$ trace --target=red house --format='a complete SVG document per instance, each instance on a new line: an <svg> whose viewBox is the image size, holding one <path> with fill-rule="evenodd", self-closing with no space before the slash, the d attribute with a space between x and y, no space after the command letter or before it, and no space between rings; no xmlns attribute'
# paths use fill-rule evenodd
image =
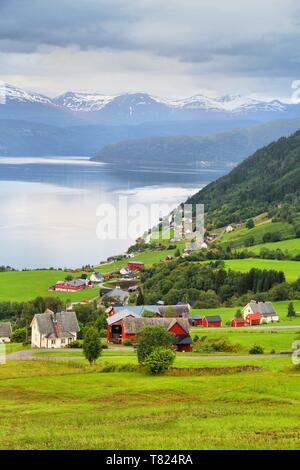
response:
<svg viewBox="0 0 300 470"><path fill-rule="evenodd" d="M216 315L217 316L205 316L202 321L202 326L205 327L221 327L222 325L222 321L220 316Z"/></svg>
<svg viewBox="0 0 300 470"><path fill-rule="evenodd" d="M57 291L74 292L79 291L85 289L88 285L86 281L87 280L79 279L73 279L69 281L59 281L52 287L47 290L50 290Z"/></svg>
<svg viewBox="0 0 300 470"><path fill-rule="evenodd" d="M252 313L254 314L250 314L246 315L245 320L246 324L250 326L256 325L260 325L261 321L261 314L259 313Z"/></svg>
<svg viewBox="0 0 300 470"><path fill-rule="evenodd" d="M245 319L243 318L233 318L231 321L231 327L244 327L246 324Z"/></svg>
<svg viewBox="0 0 300 470"><path fill-rule="evenodd" d="M143 268L144 268L144 264L143 262L135 261L131 261L130 263L129 261L127 265L129 269L134 270L139 270Z"/></svg>

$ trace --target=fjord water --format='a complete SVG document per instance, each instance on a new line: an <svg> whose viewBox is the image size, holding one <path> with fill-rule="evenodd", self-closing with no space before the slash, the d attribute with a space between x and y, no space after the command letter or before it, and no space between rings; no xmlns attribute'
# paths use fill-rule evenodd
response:
<svg viewBox="0 0 300 470"><path fill-rule="evenodd" d="M125 168L118 169L99 163L93 163L84 157L12 158L0 157L0 265L9 265L16 268L55 267L77 267L87 264L96 264L109 256L121 253L135 241L129 236L104 240L97 237L96 229L101 220L97 213L97 208L103 204L112 204L118 213L119 196L128 196L128 204L145 204L147 208L152 203L168 203L174 207L208 183L225 173L224 169L211 171L203 170L192 171L179 168L175 170L143 168L138 170ZM155 223L145 210L141 223L141 234L151 225Z"/></svg>

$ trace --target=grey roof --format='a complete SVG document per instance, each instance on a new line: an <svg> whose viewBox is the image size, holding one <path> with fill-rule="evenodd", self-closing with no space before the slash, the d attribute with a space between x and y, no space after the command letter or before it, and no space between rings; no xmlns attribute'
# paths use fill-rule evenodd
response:
<svg viewBox="0 0 300 470"><path fill-rule="evenodd" d="M251 301L249 305L254 313L259 313L263 316L278 316L278 315L274 308L272 303L270 302L259 302Z"/></svg>
<svg viewBox="0 0 300 470"><path fill-rule="evenodd" d="M12 329L11 324L10 322L1 322L0 325L0 337L10 337L12 333Z"/></svg>
<svg viewBox="0 0 300 470"><path fill-rule="evenodd" d="M59 281L55 284L65 284L70 286L79 287L85 285L86 285L86 280L81 279L77 278L79 279L73 279L69 281Z"/></svg>
<svg viewBox="0 0 300 470"><path fill-rule="evenodd" d="M177 335L176 338L175 343L178 345L191 344L194 342L189 334L187 335Z"/></svg>
<svg viewBox="0 0 300 470"><path fill-rule="evenodd" d="M202 320L204 317L200 315L193 315L188 318L191 320Z"/></svg>
<svg viewBox="0 0 300 470"><path fill-rule="evenodd" d="M203 317L208 320L207 321L210 323L211 322L220 322L222 321L220 316L218 315L214 316L207 316Z"/></svg>
<svg viewBox="0 0 300 470"><path fill-rule="evenodd" d="M46 310L44 314L36 314L34 318L37 322L39 330L39 332L49 338L63 338L70 337L72 333L76 333L80 330L75 312L57 312L56 314L50 310Z"/></svg>
<svg viewBox="0 0 300 470"><path fill-rule="evenodd" d="M159 325L164 327L169 330L177 323L188 333L190 329L190 325L186 319L176 318L151 318L139 317L133 318L128 316L124 318L124 328L126 334L136 334L143 328L147 326L155 326Z"/></svg>
<svg viewBox="0 0 300 470"><path fill-rule="evenodd" d="M138 315L130 310L126 309L124 309L119 312L107 318L107 324L110 325L115 323L125 318L130 316L133 317L138 317Z"/></svg>
<svg viewBox="0 0 300 470"><path fill-rule="evenodd" d="M105 294L106 297L113 298L120 300L122 302L124 302L129 296L128 292L118 288L115 288Z"/></svg>
<svg viewBox="0 0 300 470"><path fill-rule="evenodd" d="M189 304L183 304L181 305L153 305L131 306L127 306L125 310L130 310L138 316L142 317L145 312L151 312L154 314L158 314L162 316L165 316L169 309L173 309L177 317L188 318L189 314ZM124 307L114 307L115 314L120 312L120 311L124 310Z"/></svg>

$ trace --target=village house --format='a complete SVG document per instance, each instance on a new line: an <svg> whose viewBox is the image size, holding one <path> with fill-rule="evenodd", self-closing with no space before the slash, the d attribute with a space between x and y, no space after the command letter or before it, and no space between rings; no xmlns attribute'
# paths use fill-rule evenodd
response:
<svg viewBox="0 0 300 470"><path fill-rule="evenodd" d="M69 345L74 341L76 341L79 330L79 326L75 312L59 312L55 313L48 309L42 314L35 314L30 326L31 326L31 346L37 348L63 348Z"/></svg>
<svg viewBox="0 0 300 470"><path fill-rule="evenodd" d="M74 292L80 291L86 288L88 284L86 280L85 279L81 279L77 278L79 279L73 279L69 281L59 281L53 286L48 289L50 291Z"/></svg>
<svg viewBox="0 0 300 470"><path fill-rule="evenodd" d="M256 324L262 324L274 322L279 322L279 317L272 303L270 302L261 302L252 300L243 308L243 316L247 323L251 325Z"/></svg>
<svg viewBox="0 0 300 470"><path fill-rule="evenodd" d="M203 317L202 322L202 326L205 327L221 327L222 325L222 320L220 316L218 315L214 315L216 316L207 316Z"/></svg>
<svg viewBox="0 0 300 470"><path fill-rule="evenodd" d="M169 332L174 334L174 346L177 351L192 351L192 340L189 331L189 324L186 319L178 318L156 318L138 317L131 312L127 313L123 312L122 314L117 314L113 317L108 317L108 334L107 338L108 342L115 342L120 343L125 340L129 340L135 345L138 341L138 334L145 326L152 326L161 325Z"/></svg>
<svg viewBox="0 0 300 470"><path fill-rule="evenodd" d="M104 277L102 273L94 272L93 272L90 277L90 282L92 282L94 284L99 284L103 282L104 281Z"/></svg>
<svg viewBox="0 0 300 470"><path fill-rule="evenodd" d="M12 330L11 323L9 322L0 322L0 343L9 343L11 339Z"/></svg>
<svg viewBox="0 0 300 470"><path fill-rule="evenodd" d="M106 292L102 298L102 300L108 300L111 304L112 305L118 305L122 306L127 305L129 298L129 294L128 292L121 289L119 288L121 287L117 287L113 289L110 289L107 293Z"/></svg>
<svg viewBox="0 0 300 470"><path fill-rule="evenodd" d="M191 326L202 326L203 318L201 315L194 315L189 317L189 322Z"/></svg>
<svg viewBox="0 0 300 470"><path fill-rule="evenodd" d="M130 270L138 270L143 269L145 265L144 264L143 262L135 261L129 261L127 265Z"/></svg>

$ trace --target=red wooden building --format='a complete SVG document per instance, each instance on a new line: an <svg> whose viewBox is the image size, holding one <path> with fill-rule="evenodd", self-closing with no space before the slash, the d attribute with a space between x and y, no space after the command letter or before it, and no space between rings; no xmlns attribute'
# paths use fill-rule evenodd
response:
<svg viewBox="0 0 300 470"><path fill-rule="evenodd" d="M202 326L203 321L203 317L199 315L194 315L190 317L189 318L189 322L191 326Z"/></svg>
<svg viewBox="0 0 300 470"><path fill-rule="evenodd" d="M159 318L137 317L130 311L123 311L122 314L116 314L107 319L108 329L107 341L110 342L120 343L125 340L129 340L135 345L138 341L138 333L146 326L152 326L161 325L169 332L174 334L174 346L177 351L181 351L192 352L192 340L189 333L189 324L187 320L180 318Z"/></svg>
<svg viewBox="0 0 300 470"><path fill-rule="evenodd" d="M247 314L245 318L246 325L252 326L255 325L260 325L261 321L261 314L259 313L255 313L251 314Z"/></svg>
<svg viewBox="0 0 300 470"><path fill-rule="evenodd" d="M135 261L131 261L130 263L129 261L127 265L130 270L139 270L143 268L145 267L143 266L145 266L143 262Z"/></svg>
<svg viewBox="0 0 300 470"><path fill-rule="evenodd" d="M222 320L220 316L218 315L214 316L205 316L202 321L202 326L205 327L221 327L222 325Z"/></svg>
<svg viewBox="0 0 300 470"><path fill-rule="evenodd" d="M73 279L69 281L59 281L52 287L47 290L50 290L57 291L74 292L82 290L89 286L89 285L86 280L80 279Z"/></svg>
<svg viewBox="0 0 300 470"><path fill-rule="evenodd" d="M231 327L244 327L246 324L246 322L244 318L240 318L240 317L238 318L233 318L231 321Z"/></svg>

